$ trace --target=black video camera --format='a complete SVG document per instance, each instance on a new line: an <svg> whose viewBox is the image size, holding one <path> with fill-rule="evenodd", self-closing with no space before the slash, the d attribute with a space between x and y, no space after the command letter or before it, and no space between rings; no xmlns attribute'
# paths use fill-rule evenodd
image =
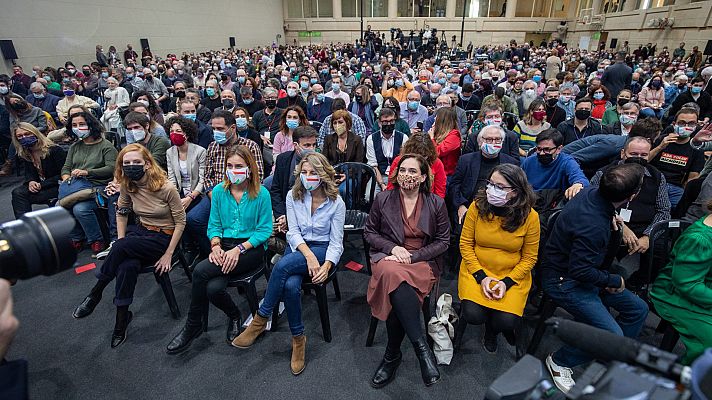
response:
<svg viewBox="0 0 712 400"><path fill-rule="evenodd" d="M60 207L52 207L48 209L27 213L19 219L0 225L0 278L11 279L27 279L40 275L51 275L69 268L74 265L77 255L70 241L69 234L74 227L75 221L68 211Z"/></svg>

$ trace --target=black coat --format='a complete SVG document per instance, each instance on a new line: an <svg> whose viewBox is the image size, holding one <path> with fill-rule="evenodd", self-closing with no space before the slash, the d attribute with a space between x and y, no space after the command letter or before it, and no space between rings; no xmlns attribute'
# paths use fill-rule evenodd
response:
<svg viewBox="0 0 712 400"><path fill-rule="evenodd" d="M287 194L292 187L291 180L291 176L294 172L291 167L292 161L296 155L295 151L288 151L278 155L274 163L275 167L272 183L270 188L270 192L273 214L275 218L286 215L286 198Z"/></svg>
<svg viewBox="0 0 712 400"><path fill-rule="evenodd" d="M619 92L630 84L632 77L632 69L623 62L616 62L605 70L602 76L601 82L610 92L612 100L618 97Z"/></svg>
<svg viewBox="0 0 712 400"><path fill-rule="evenodd" d="M681 109L683 105L690 102L694 102L698 104L700 108L700 113L699 120L702 120L706 117L712 119L712 97L704 91L702 91L696 102L692 96L689 90L688 91L680 94L675 100L669 110L669 115L672 119L677 112Z"/></svg>
<svg viewBox="0 0 712 400"><path fill-rule="evenodd" d="M475 192L480 171L480 167L482 156L480 151L468 153L461 156L458 161L455 173L454 173L448 186L448 197L454 210L462 205L469 206L476 194ZM511 156L501 151L499 157L500 164L510 164L519 165L519 159Z"/></svg>
<svg viewBox="0 0 712 400"><path fill-rule="evenodd" d="M59 146L51 146L49 152L45 158L41 160L41 166L45 176L45 180L41 182L38 171L34 166L32 162L25 160L18 156L17 159L20 163L24 164L25 178L24 184L26 185L31 181L35 181L41 184L42 189L56 188L61 177L61 171L66 159L66 152Z"/></svg>
<svg viewBox="0 0 712 400"><path fill-rule="evenodd" d="M505 128L506 133L504 142L502 144L503 146L500 153L507 154L514 158L519 157L519 136L514 132ZM474 132L469 134L463 153L464 154L475 152L478 152L480 149L477 143L477 136L479 132Z"/></svg>

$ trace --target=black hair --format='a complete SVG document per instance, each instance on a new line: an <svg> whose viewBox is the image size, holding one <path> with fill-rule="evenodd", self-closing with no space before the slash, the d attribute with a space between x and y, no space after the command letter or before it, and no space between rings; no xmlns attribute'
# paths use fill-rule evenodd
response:
<svg viewBox="0 0 712 400"><path fill-rule="evenodd" d="M346 104L344 100L340 98L335 98L332 103L332 104L331 108L332 112L339 110L346 110Z"/></svg>
<svg viewBox="0 0 712 400"><path fill-rule="evenodd" d="M576 99L575 106L576 106L581 103L590 103L592 107L593 105L593 99L589 97L583 97L577 100Z"/></svg>
<svg viewBox="0 0 712 400"><path fill-rule="evenodd" d="M300 139L310 138L314 137L315 139L318 135L317 131L313 127L309 125L301 125L296 128L292 133L292 141L295 143L299 143Z"/></svg>
<svg viewBox="0 0 712 400"><path fill-rule="evenodd" d="M644 167L634 163L627 163L614 166L605 170L600 181L598 191L604 199L613 203L624 201L639 191L643 181L644 173Z"/></svg>
<svg viewBox="0 0 712 400"><path fill-rule="evenodd" d="M198 128L196 123L182 116L173 116L165 122L164 126L165 132L169 133L170 129L173 124L177 124L180 126L188 141L194 143L198 135Z"/></svg>
<svg viewBox="0 0 712 400"><path fill-rule="evenodd" d="M211 115L211 119L222 118L224 119L226 127L230 127L236 123L235 118L232 113L226 110L219 109L215 109Z"/></svg>
<svg viewBox="0 0 712 400"><path fill-rule="evenodd" d="M148 116L142 113L134 111L130 111L124 118L123 122L125 127L130 125L136 123L140 125L145 128L150 129L151 120Z"/></svg>
<svg viewBox="0 0 712 400"><path fill-rule="evenodd" d="M397 117L395 113L392 109L388 108L382 108L380 111L379 119L385 116L392 116L396 118L397 120Z"/></svg>
<svg viewBox="0 0 712 400"><path fill-rule="evenodd" d="M552 140L556 147L562 146L564 141L563 136L558 130L551 128L545 130L538 134L535 140L536 144L538 144L546 140Z"/></svg>
<svg viewBox="0 0 712 400"><path fill-rule="evenodd" d="M657 138L662 129L662 125L660 121L656 118L646 118L637 120L632 127L629 133L629 137L643 137L651 141L651 142Z"/></svg>
<svg viewBox="0 0 712 400"><path fill-rule="evenodd" d="M517 194L503 207L505 215L502 215L502 228L508 232L514 232L525 223L536 201L536 196L531 186L528 181L525 173L519 166L512 164L500 164L493 169L487 178L491 178L494 172L500 173L514 190ZM479 216L491 221L495 215L494 207L487 201L486 188L483 187L476 195L475 200L478 210Z"/></svg>

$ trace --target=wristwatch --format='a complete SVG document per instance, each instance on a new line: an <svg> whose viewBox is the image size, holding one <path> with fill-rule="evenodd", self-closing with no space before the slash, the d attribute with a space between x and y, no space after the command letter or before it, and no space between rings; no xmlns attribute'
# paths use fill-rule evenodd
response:
<svg viewBox="0 0 712 400"><path fill-rule="evenodd" d="M240 254L244 254L247 250L243 244L241 243L236 246L239 248L240 252Z"/></svg>

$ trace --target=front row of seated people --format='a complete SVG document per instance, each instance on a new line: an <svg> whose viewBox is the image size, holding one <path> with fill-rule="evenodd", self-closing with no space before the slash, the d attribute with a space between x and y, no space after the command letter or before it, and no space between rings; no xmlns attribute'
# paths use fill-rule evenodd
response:
<svg viewBox="0 0 712 400"><path fill-rule="evenodd" d="M313 151L316 132L305 126L293 132L294 150L278 157L271 195L260 183L263 166L254 146L245 147L233 130L232 114L217 115L219 140L209 147L205 176L214 179L209 196L202 197L208 216L206 226L207 258L195 267L190 311L184 327L168 345L169 354L185 350L200 333L207 305L212 302L228 316L226 338L234 347L249 348L264 330L268 318L279 302L284 301L293 338L291 369L297 375L306 367L304 326L301 319L300 290L304 278L316 283L324 282L341 257L345 206L338 193L337 176L325 157ZM182 138L195 136L192 127L174 120L168 124L176 153L168 153L171 180L144 143L130 144L119 153L102 136L94 117L77 107L68 117L67 128L80 139L71 146L60 169L61 152L31 126L19 125L14 131L21 159L32 162L37 177L26 184L27 192L16 198L21 211L52 192L51 176L61 175L62 180L84 178L98 186L113 182L118 186L116 240L99 272L97 283L74 312L76 319L91 315L108 284L116 277L114 303L117 309L111 347L124 343L132 315L129 310L138 274L152 269L159 275L170 271L171 259L186 225L186 212L199 206L186 198L196 187L181 162L190 158ZM521 170L513 162L485 163L501 150L503 130L493 128L480 131L481 169L465 192L474 196L472 202L462 201L455 220L463 224L460 247L463 257L458 288L464 322L484 325L483 348L494 353L499 332L512 344L516 336L531 282L531 269L536 262L539 237L538 214L533 209L535 196L525 174L529 167L545 171L547 166L563 160L559 134L542 133L536 142L536 152ZM370 245L374 271L367 291L373 316L386 322L388 338L385 355L370 383L379 388L392 380L402 358L400 347L406 334L413 344L426 386L441 379L432 353L428 347L419 314L424 297L430 293L443 267L442 257L449 245L450 219L442 195L433 193L432 142L413 135L406 143L423 155L405 153L395 158L386 184L392 188L376 195L364 234ZM544 252L542 276L545 293L580 320L633 338L639 333L647 313L647 305L625 288L623 277L598 269L609 237L611 221L616 209L636 199L645 181L637 159L601 170L593 187L572 167L546 171L572 199L556 223ZM710 220L705 217L683 236L651 294L657 310L679 330L688 349L685 361L692 361L709 342L709 305ZM242 316L226 289L229 278L251 272L262 264L267 240L273 232L272 212L283 195L284 209L274 224L286 235L289 246L284 257L274 267L265 298L251 325L241 333ZM570 368L588 360L588 356L566 346L546 359L557 386L566 391L574 384ZM95 218L93 200L71 208L79 222L72 235L78 247L86 238L93 246L102 236L85 227L88 218ZM631 139L624 147L623 159L641 156L631 153L639 140ZM609 306L620 312L617 321L606 311ZM132 212L138 224L127 223ZM686 309L695 318L683 318Z"/></svg>

